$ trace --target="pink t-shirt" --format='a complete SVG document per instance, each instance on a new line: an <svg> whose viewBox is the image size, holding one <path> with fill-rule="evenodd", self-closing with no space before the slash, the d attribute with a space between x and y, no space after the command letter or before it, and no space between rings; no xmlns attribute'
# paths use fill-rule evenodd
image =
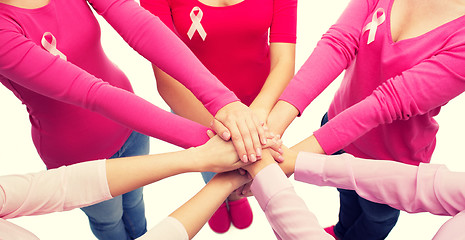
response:
<svg viewBox="0 0 465 240"><path fill-rule="evenodd" d="M465 90L465 23L465 17L463 16L417 37L393 42L390 30L392 0L352 0L338 21L328 31L319 42L316 48L280 98L292 104L301 112L315 98L345 69L346 71L343 81L332 102L328 112L330 120L327 124L315 132L315 137L328 155L342 148L346 151L358 157L373 159L387 159L417 165L421 162L429 162L435 146L438 125L434 118L439 112L442 106Z"/></svg>
<svg viewBox="0 0 465 240"><path fill-rule="evenodd" d="M26 105L32 126L32 135L34 143L42 159L49 168L95 159L107 158L113 155L123 144L133 129L143 133L172 143L184 147L199 145L208 140L204 127L166 112L133 94L131 86L127 78L107 57L103 51L100 41L100 27L87 2L111 24L129 45L150 61L177 78L198 97L212 114L228 103L239 100L212 75L177 37L157 18L142 8L133 0L52 0L43 7L35 9L24 9L0 3L0 81L8 88ZM57 49L67 58L51 55L44 46L53 43L52 35L55 39Z"/></svg>
<svg viewBox="0 0 465 240"><path fill-rule="evenodd" d="M188 46L207 68L225 84L229 89L233 91L244 104L250 105L260 91L270 72L270 63L269 42L296 43L296 30L297 0L245 0L234 5L223 7L214 7L206 5L196 0L141 0L141 5L155 15L159 16L162 21L179 36L182 41ZM189 32L191 28L196 30Z"/></svg>

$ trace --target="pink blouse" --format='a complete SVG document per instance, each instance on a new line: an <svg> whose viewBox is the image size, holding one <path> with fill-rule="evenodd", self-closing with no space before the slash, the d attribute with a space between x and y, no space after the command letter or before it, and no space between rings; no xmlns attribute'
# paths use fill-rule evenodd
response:
<svg viewBox="0 0 465 240"><path fill-rule="evenodd" d="M328 155L342 149L355 156L370 159L387 159L417 165L421 162L429 162L435 146L438 124L433 118L439 113L441 106L465 91L465 16L460 17L426 33L417 37L393 42L390 30L392 5L395 0L352 0L337 22L324 35L311 55L293 79L280 99L292 104L301 112L345 69L345 76L330 106L328 113L330 121L313 134Z"/></svg>
<svg viewBox="0 0 465 240"><path fill-rule="evenodd" d="M164 140L182 147L187 147L199 145L207 141L206 128L161 110L148 102L134 95L128 79L107 57L103 51L100 41L100 27L88 3L111 24L129 45L150 61L177 78L197 96L212 114L228 103L238 100L236 96L217 80L176 36L157 18L142 8L134 0L51 0L47 5L36 9L24 9L0 3L0 82L13 92L26 106L32 126L32 138L38 152L48 168L53 168L89 160L107 158L113 155L123 144L133 129L142 133Z"/></svg>

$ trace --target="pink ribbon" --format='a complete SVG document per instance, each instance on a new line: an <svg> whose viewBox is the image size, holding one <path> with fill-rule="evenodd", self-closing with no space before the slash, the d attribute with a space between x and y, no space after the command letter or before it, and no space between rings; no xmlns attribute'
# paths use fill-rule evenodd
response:
<svg viewBox="0 0 465 240"><path fill-rule="evenodd" d="M372 17L372 21L366 25L363 29L363 33L368 30L369 32L369 34L367 44L369 44L375 40L376 33L377 31L377 27L382 24L385 20L386 17L385 12L383 8L378 8L374 13ZM381 16L378 17L379 12L380 13L382 13Z"/></svg>
<svg viewBox="0 0 465 240"><path fill-rule="evenodd" d="M66 61L67 59L68 58L55 47L57 46L56 39L51 32L45 32L42 37L41 42L42 46L50 53L55 56L59 56L62 59ZM46 38L46 36L50 36L52 38L50 43Z"/></svg>
<svg viewBox="0 0 465 240"><path fill-rule="evenodd" d="M189 29L187 33L189 39L193 39L192 38L196 31L198 32L202 39L204 42L207 35L207 34L204 29L200 22L203 16L203 14L202 10L198 7L197 6L193 8L190 13L190 17L192 21L192 24ZM198 14L196 16L194 12L194 11L198 10Z"/></svg>

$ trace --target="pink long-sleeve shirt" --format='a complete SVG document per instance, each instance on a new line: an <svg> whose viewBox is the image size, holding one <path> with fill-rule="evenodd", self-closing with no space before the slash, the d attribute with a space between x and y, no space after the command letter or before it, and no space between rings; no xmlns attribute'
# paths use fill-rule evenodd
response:
<svg viewBox="0 0 465 240"><path fill-rule="evenodd" d="M90 205L112 198L110 192L106 175L106 167L105 160L99 160L86 162L31 174L19 175L0 176L0 239L37 240L37 236L26 230L6 220L22 216L38 215L69 210ZM184 227L176 218L168 217L147 232L140 240L157 239L182 240L187 240L188 236Z"/></svg>
<svg viewBox="0 0 465 240"><path fill-rule="evenodd" d="M230 6L219 7L209 6L197 0L141 0L141 5L162 20L172 31L176 32L180 38L212 73L220 79L230 90L234 92L244 104L250 105L261 90L270 72L270 56L269 43L277 42L286 43L296 43L297 7L297 0L246 0ZM197 20L200 25L193 25Z"/></svg>
<svg viewBox="0 0 465 240"><path fill-rule="evenodd" d="M390 30L392 0L352 0L337 22L324 35L311 55L284 92L280 99L292 104L301 112L317 96L345 69L346 72L340 87L335 95L328 112L330 120L327 124L313 133L324 150L328 155L340 149L359 157L373 159L387 159L417 165L421 162L429 162L435 146L435 136L438 130L438 123L432 118L438 114L442 106L465 90L465 16L460 17L417 37L393 42Z"/></svg>
<svg viewBox="0 0 465 240"><path fill-rule="evenodd" d="M357 158L349 154L331 156L300 152L296 161L294 176L296 180L320 186L328 186L354 190L362 197L368 200L389 205L393 207L410 213L427 212L438 215L454 216L439 229L434 238L436 240L456 239L465 235L463 228L465 221L465 188L460 183L465 181L465 172L451 172L444 165L422 164L415 166L400 163L393 161L376 161ZM296 194L288 180L278 166L274 164L263 169L255 178L251 189L265 213L272 227L282 239L332 239L319 225L315 217Z"/></svg>
<svg viewBox="0 0 465 240"><path fill-rule="evenodd" d="M13 92L27 108L32 126L32 138L38 152L48 168L53 168L93 159L107 158L113 155L123 144L133 129L140 132L169 142L184 147L199 145L208 140L204 127L166 112L134 95L128 79L107 57L103 51L100 41L100 27L88 3L111 24L129 45L150 61L177 78L195 94L212 114L228 103L238 100L236 96L223 85L208 71L185 45L156 17L142 8L134 0L50 0L49 4L36 9L24 9L0 3L0 82ZM67 58L53 55L47 51L45 42L52 43L52 36L56 39L56 49Z"/></svg>

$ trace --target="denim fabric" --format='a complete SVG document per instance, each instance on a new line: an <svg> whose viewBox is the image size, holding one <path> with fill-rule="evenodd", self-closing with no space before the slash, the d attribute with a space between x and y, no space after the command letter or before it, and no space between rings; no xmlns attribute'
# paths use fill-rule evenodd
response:
<svg viewBox="0 0 465 240"><path fill-rule="evenodd" d="M342 240L376 240L385 239L397 222L400 212L400 211L387 205L372 202L360 197L356 192L352 190L338 189L340 196L339 222L335 226L334 231L337 237ZM328 121L328 117L326 112L321 122L322 127ZM332 155L338 155L345 152L341 150Z"/></svg>
<svg viewBox="0 0 465 240"><path fill-rule="evenodd" d="M101 240L125 240L138 238L144 234L147 230L147 224L145 216L145 208L143 200L143 187L135 190L109 200L91 206L80 208L88 216L91 230L96 237ZM118 152L114 154L111 158L115 158L145 155L149 153L149 137L137 132L133 132Z"/></svg>

